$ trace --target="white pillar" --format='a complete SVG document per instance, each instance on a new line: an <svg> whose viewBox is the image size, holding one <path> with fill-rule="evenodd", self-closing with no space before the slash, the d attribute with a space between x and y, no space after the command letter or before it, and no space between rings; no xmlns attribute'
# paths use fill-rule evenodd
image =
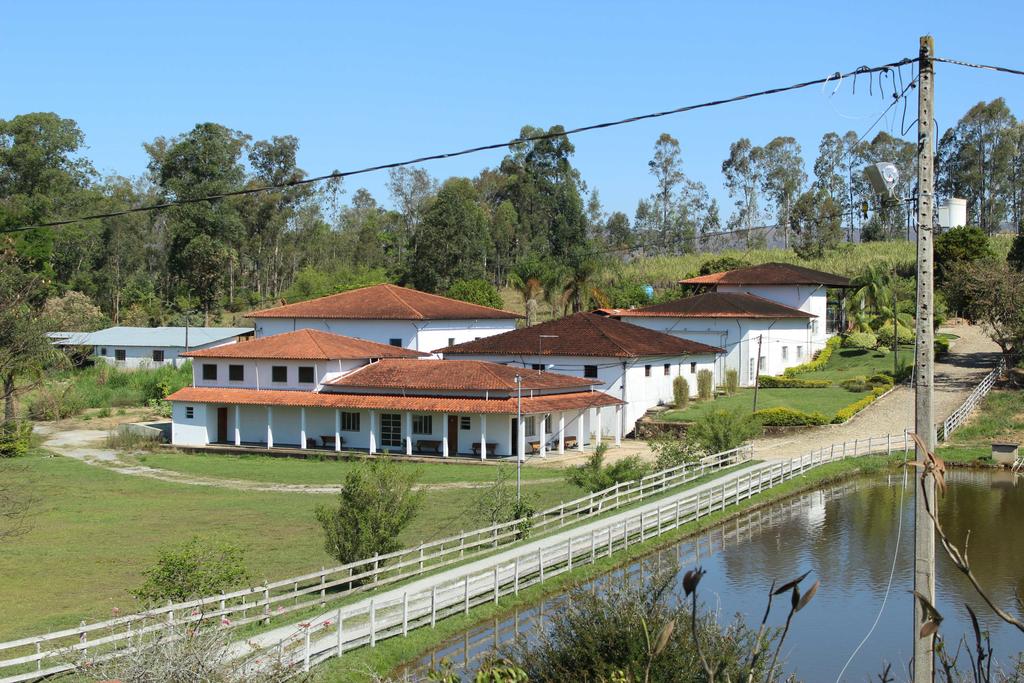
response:
<svg viewBox="0 0 1024 683"><path fill-rule="evenodd" d="M273 433L273 410L272 406L267 406L267 448L274 448Z"/></svg>
<svg viewBox="0 0 1024 683"><path fill-rule="evenodd" d="M590 425L594 432L594 447L600 445L601 441L601 410L598 408L591 408L590 411L591 416Z"/></svg>
<svg viewBox="0 0 1024 683"><path fill-rule="evenodd" d="M487 445L486 418L486 414L479 414L480 426L480 430L481 460L486 460L487 456Z"/></svg>
<svg viewBox="0 0 1024 683"><path fill-rule="evenodd" d="M558 454L564 454L565 438L565 415L564 411L559 411L558 434Z"/></svg>
<svg viewBox="0 0 1024 683"><path fill-rule="evenodd" d="M518 438L517 449L517 454L519 461L523 462L526 459L525 454L525 445L526 441L525 428L525 416L521 415L518 417L517 434Z"/></svg>
<svg viewBox="0 0 1024 683"><path fill-rule="evenodd" d="M443 422L442 439L442 456L445 458L449 457L449 415L445 413L442 417Z"/></svg>
<svg viewBox="0 0 1024 683"><path fill-rule="evenodd" d="M335 451L341 451L341 413L340 409L335 409Z"/></svg>
<svg viewBox="0 0 1024 683"><path fill-rule="evenodd" d="M406 455L412 455L412 413L408 411L404 413L404 423L405 443L405 451Z"/></svg>
<svg viewBox="0 0 1024 683"><path fill-rule="evenodd" d="M241 445L240 426L240 406L236 404L234 407L234 443L236 447Z"/></svg>
<svg viewBox="0 0 1024 683"><path fill-rule="evenodd" d="M546 429L546 414L542 414L538 416L539 420L539 442L540 456L545 459L547 454L546 447L546 440L547 436Z"/></svg>
<svg viewBox="0 0 1024 683"><path fill-rule="evenodd" d="M377 436L376 438L377 429L376 422L377 412L373 410L369 410L369 454L375 454L377 450Z"/></svg>
<svg viewBox="0 0 1024 683"><path fill-rule="evenodd" d="M577 449L580 453L584 451L584 444L586 433L586 423L585 418L587 413L586 409L581 409L578 416L577 433Z"/></svg>
<svg viewBox="0 0 1024 683"><path fill-rule="evenodd" d="M615 446L621 446L622 434L623 429L622 422L622 405L617 405L615 408L615 423L614 442Z"/></svg>
<svg viewBox="0 0 1024 683"><path fill-rule="evenodd" d="M300 449L306 449L307 445L306 440L306 407L300 407Z"/></svg>

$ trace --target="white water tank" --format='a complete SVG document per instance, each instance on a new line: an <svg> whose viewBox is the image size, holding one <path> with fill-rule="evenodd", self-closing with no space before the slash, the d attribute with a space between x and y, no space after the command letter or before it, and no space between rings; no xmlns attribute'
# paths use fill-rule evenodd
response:
<svg viewBox="0 0 1024 683"><path fill-rule="evenodd" d="M947 198L940 202L938 209L938 220L939 226L943 229L948 229L967 225L967 200L959 198Z"/></svg>

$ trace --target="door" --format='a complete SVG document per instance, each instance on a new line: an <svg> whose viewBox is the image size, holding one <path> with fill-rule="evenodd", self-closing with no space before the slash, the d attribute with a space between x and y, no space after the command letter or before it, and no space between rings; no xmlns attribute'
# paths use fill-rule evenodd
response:
<svg viewBox="0 0 1024 683"><path fill-rule="evenodd" d="M518 443L519 439L518 428L518 422L517 418L513 417L511 419L511 434L512 454L518 457L519 452Z"/></svg>
<svg viewBox="0 0 1024 683"><path fill-rule="evenodd" d="M220 443L224 443L228 441L228 429L227 425L228 421L228 411L227 407L219 407L217 410L217 441Z"/></svg>
<svg viewBox="0 0 1024 683"><path fill-rule="evenodd" d="M451 455L457 455L459 451L458 449L459 423L459 416L455 415L448 415L448 429L449 451Z"/></svg>

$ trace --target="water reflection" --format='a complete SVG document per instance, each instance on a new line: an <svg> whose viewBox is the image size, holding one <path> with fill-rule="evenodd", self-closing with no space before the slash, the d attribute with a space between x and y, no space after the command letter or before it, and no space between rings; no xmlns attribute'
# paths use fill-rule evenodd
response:
<svg viewBox="0 0 1024 683"><path fill-rule="evenodd" d="M891 571L894 578L882 618L842 679L860 682L878 673L886 660L903 679L911 653L913 520L914 481L897 474L858 478L790 499L744 515L596 580L586 588L600 591L602 582L633 580L675 560L682 571L701 563L708 572L700 585L705 607L718 610L723 623L737 612L752 622L760 618L772 579L784 581L810 568L823 585L813 603L795 619L787 645L787 669L805 681L835 681L846 660L871 627L881 606ZM1024 479L1006 472L954 470L948 474L949 492L941 502L940 517L951 539L961 541L970 532L970 558L979 578L1001 605L1012 606L1015 588L1024 596L1024 535L1017 527L1024 519ZM476 627L425 656L415 667L422 673L446 656L465 672L475 672L474 662L516 637L528 639L544 627L544 620L568 598L560 594L532 607ZM1024 648L1024 638L989 614L966 581L939 551L938 606L946 617L942 630L951 641L970 628L964 601L976 607L985 629L990 631L996 659L1006 662Z"/></svg>

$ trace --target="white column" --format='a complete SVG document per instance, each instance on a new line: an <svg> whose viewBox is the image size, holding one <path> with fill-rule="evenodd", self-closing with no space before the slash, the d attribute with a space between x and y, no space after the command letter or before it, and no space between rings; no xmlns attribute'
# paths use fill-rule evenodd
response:
<svg viewBox="0 0 1024 683"><path fill-rule="evenodd" d="M526 441L525 428L525 416L519 415L518 420L517 433L518 437L517 450L517 455L520 462L525 461L525 445Z"/></svg>
<svg viewBox="0 0 1024 683"><path fill-rule="evenodd" d="M341 413L340 409L335 409L335 451L341 451Z"/></svg>
<svg viewBox="0 0 1024 683"><path fill-rule="evenodd" d="M623 429L622 422L622 405L617 405L615 408L615 421L614 442L615 446L621 446L622 434Z"/></svg>
<svg viewBox="0 0 1024 683"><path fill-rule="evenodd" d="M600 445L601 441L601 410L598 408L591 408L590 410L591 416L590 425L594 432L594 447Z"/></svg>
<svg viewBox="0 0 1024 683"><path fill-rule="evenodd" d="M369 410L369 454L375 454L377 450L377 428L376 424L377 412L374 410Z"/></svg>
<svg viewBox="0 0 1024 683"><path fill-rule="evenodd" d="M540 456L545 459L547 454L546 447L546 440L547 436L546 431L546 414L542 414L538 416L539 420L539 440Z"/></svg>
<svg viewBox="0 0 1024 683"><path fill-rule="evenodd" d="M273 410L272 406L267 406L267 448L274 448L273 435Z"/></svg>
<svg viewBox="0 0 1024 683"><path fill-rule="evenodd" d="M487 445L486 418L486 414L480 414L479 418L480 422L480 428L481 460L486 460L487 456Z"/></svg>
<svg viewBox="0 0 1024 683"><path fill-rule="evenodd" d="M564 454L565 438L565 415L564 411L559 411L558 434L558 454Z"/></svg>
<svg viewBox="0 0 1024 683"><path fill-rule="evenodd" d="M240 426L240 406L236 404L234 407L234 443L236 447L241 445Z"/></svg>
<svg viewBox="0 0 1024 683"><path fill-rule="evenodd" d="M405 451L406 455L412 455L412 413L408 411L404 413L404 423L405 443Z"/></svg>
<svg viewBox="0 0 1024 683"><path fill-rule="evenodd" d="M306 440L306 407L300 407L300 449L306 449L307 445Z"/></svg>
<svg viewBox="0 0 1024 683"><path fill-rule="evenodd" d="M443 422L442 441L442 456L445 458L449 457L449 415L445 413L442 417Z"/></svg>
<svg viewBox="0 0 1024 683"><path fill-rule="evenodd" d="M587 413L586 409L581 409L578 416L577 433L577 449L580 453L584 451L584 444L586 433L586 422L585 418Z"/></svg>

